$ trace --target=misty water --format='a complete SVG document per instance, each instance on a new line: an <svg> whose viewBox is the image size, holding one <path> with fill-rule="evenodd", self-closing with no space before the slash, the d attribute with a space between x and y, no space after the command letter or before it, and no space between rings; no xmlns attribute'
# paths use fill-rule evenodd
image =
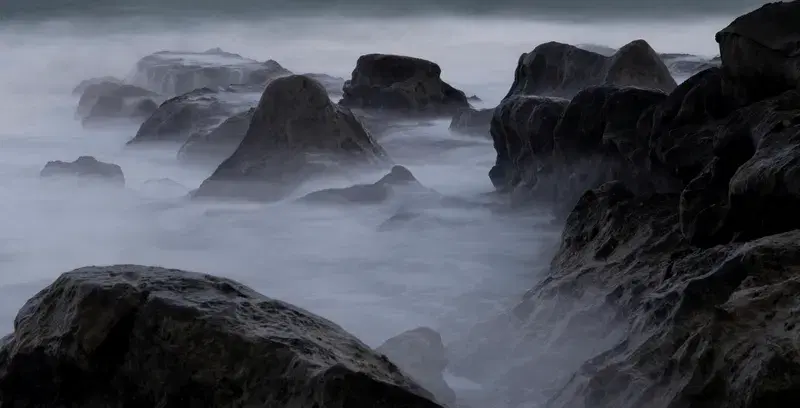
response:
<svg viewBox="0 0 800 408"><path fill-rule="evenodd" d="M79 266L129 263L166 266L216 274L237 279L269 296L288 301L333 320L372 346L406 329L424 325L439 329L446 340L454 338L477 322L503 310L540 279L561 231L543 211L503 212L486 175L496 156L490 139L450 134L447 120L434 121L387 135L378 140L396 163L406 165L424 185L475 205L427 209L424 217L386 231L378 226L410 204L400 199L378 206L323 206L283 202L272 204L190 201L185 198L216 166L184 166L176 160L177 148L129 149L124 144L136 133L136 124L86 130L74 116L78 97L70 93L81 80L98 76L128 77L137 59L159 50L201 51L214 47L259 60L274 59L293 72L315 72L348 78L359 55L373 52L406 54L433 60L442 66L444 80L483 99L482 106L493 107L508 90L519 55L548 40L618 47L636 38L645 38L658 52L684 52L710 57L718 54L713 34L730 21L729 16L667 21L637 20L590 24L503 18L489 19L443 17L382 19L298 16L272 19L116 17L22 21L0 21L0 285L0 330L8 332L20 304L59 274ZM83 154L122 166L126 179L126 189L39 179L39 171L48 160L73 160ZM346 178L317 179L302 187L298 194L326 187L340 187L377 180L382 174L377 172Z"/></svg>

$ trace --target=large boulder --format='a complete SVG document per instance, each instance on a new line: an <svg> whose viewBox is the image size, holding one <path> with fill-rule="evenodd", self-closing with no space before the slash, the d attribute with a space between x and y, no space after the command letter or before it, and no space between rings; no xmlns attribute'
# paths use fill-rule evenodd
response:
<svg viewBox="0 0 800 408"><path fill-rule="evenodd" d="M129 265L87 267L68 272L30 299L20 310L14 322L14 333L2 340L0 347L0 399L4 406L92 407L175 406L210 407L256 406L277 407L358 407L437 408L432 395L403 374L395 365L332 322L297 307L264 296L233 280L172 269Z"/></svg>
<svg viewBox="0 0 800 408"><path fill-rule="evenodd" d="M122 186L126 183L122 169L116 164L102 162L91 156L81 156L72 162L56 161L49 161L40 172L40 177L76 177L80 179L91 180L98 180Z"/></svg>
<svg viewBox="0 0 800 408"><path fill-rule="evenodd" d="M506 97L517 95L555 96L569 98L588 86L597 85L610 85L644 87L670 92L677 86L668 69L655 51L643 40L635 40L621 48L609 57L571 45L555 42L550 42L539 45L530 52L520 56L514 76L514 81Z"/></svg>
<svg viewBox="0 0 800 408"><path fill-rule="evenodd" d="M266 88L254 113L245 137L239 146L194 193L196 197L208 196L272 200L283 198L309 177L332 171L345 170L354 165L386 165L388 159L385 152L349 110L333 103L320 83L304 75L292 75L274 80Z"/></svg>
<svg viewBox="0 0 800 408"><path fill-rule="evenodd" d="M144 57L137 62L132 83L166 95L181 95L200 88L217 88L232 85L262 85L270 79L291 73L274 60L263 62L243 57L237 54L226 52L218 48L214 48L203 52L173 51L160 51Z"/></svg>
<svg viewBox="0 0 800 408"><path fill-rule="evenodd" d="M110 119L129 118L143 120L152 114L157 106L157 101L163 100L158 94L137 86L121 83L114 80L98 81L86 84L83 88L76 113L84 124L91 124ZM83 83L77 87L82 88Z"/></svg>
<svg viewBox="0 0 800 408"><path fill-rule="evenodd" d="M470 107L465 93L456 89L441 79L441 67L430 61L406 56L379 54L369 54L359 57L350 79L344 83L343 97L339 103L345 107L387 111L393 113L419 115L444 116L452 115L460 109Z"/></svg>
<svg viewBox="0 0 800 408"><path fill-rule="evenodd" d="M443 342L440 334L431 328L425 327L421 327L409 330L389 339L375 350L385 355L404 372L436 397L437 401L446 406L456 407L456 394L445 381L443 375L448 363Z"/></svg>

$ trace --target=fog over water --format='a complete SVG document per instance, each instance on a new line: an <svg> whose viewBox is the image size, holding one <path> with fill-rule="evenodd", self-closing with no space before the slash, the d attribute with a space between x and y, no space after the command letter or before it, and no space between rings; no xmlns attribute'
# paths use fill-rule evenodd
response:
<svg viewBox="0 0 800 408"><path fill-rule="evenodd" d="M294 72L315 72L348 78L359 55L373 52L407 54L432 60L441 65L445 81L483 99L482 106L493 107L508 90L518 56L546 40L617 47L641 37L660 52L682 52L711 57L719 53L713 35L744 9L760 4L752 1L597 2L425 1L425 12L413 9L424 2L404 2L407 13L383 18L393 2L296 2L192 1L192 13L174 14L190 2L101 2L2 0L0 26L0 279L0 330L9 332L15 312L26 299L61 273L82 265L124 263L149 264L206 272L235 278L269 296L285 300L332 319L372 346L406 329L429 324L451 340L475 323L505 309L542 277L561 230L541 211L509 212L494 196L487 174L496 156L490 139L450 134L447 119L384 136L379 141L396 163L407 166L424 185L472 205L425 209L423 217L386 231L378 226L402 209L416 208L413 200L401 197L379 206L314 206L287 201L268 205L222 202L192 202L183 197L213 171L214 166L186 166L175 160L176 149L126 149L124 144L136 133L137 125L87 130L74 116L77 99L70 91L83 79L108 75L127 77L140 57L159 50L201 51L214 47L259 60L273 59ZM39 172L48 160L73 160L83 154L122 166L127 184L126 189L39 179ZM378 180L380 172L351 177L314 180L297 193ZM166 177L178 184L153 182ZM377 10L372 18L362 6Z"/></svg>

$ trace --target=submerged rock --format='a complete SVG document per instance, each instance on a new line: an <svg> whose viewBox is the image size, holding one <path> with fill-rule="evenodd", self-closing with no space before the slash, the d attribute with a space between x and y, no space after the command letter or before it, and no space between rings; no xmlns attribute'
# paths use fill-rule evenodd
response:
<svg viewBox="0 0 800 408"><path fill-rule="evenodd" d="M387 163L386 153L348 109L335 105L329 98L322 85L307 76L292 75L274 80L267 86L254 113L245 137L240 145L194 193L195 197L211 196L269 200L280 199L295 189L299 183L312 176L361 164L374 165Z"/></svg>
<svg viewBox="0 0 800 408"><path fill-rule="evenodd" d="M110 119L129 118L143 120L155 111L156 100L162 100L158 94L137 86L111 81L96 81L85 86L78 104L77 116L81 118L84 125L95 123Z"/></svg>
<svg viewBox="0 0 800 408"><path fill-rule="evenodd" d="M460 109L470 107L466 96L463 92L453 87L441 79L441 68L435 63L422 59L404 56L380 54L370 54L359 57L350 80L346 81L343 88L344 94L339 104L347 107L379 110L401 114L443 116L451 115Z"/></svg>
<svg viewBox="0 0 800 408"><path fill-rule="evenodd" d="M455 407L456 399L456 394L444 380L443 374L448 362L440 334L431 328L422 327L407 331L389 339L375 350L385 355L403 371L419 384L432 393L442 405Z"/></svg>
<svg viewBox="0 0 800 408"><path fill-rule="evenodd" d="M316 191L308 194L300 199L301 201L323 203L345 203L374 204L386 201L394 194L421 194L425 195L436 194L435 192L421 185L409 170L405 167L395 165L390 172L379 180L371 184L360 184L344 188L335 188Z"/></svg>
<svg viewBox="0 0 800 408"><path fill-rule="evenodd" d="M91 156L81 156L72 162L56 161L49 161L40 172L40 177L47 177L66 176L107 181L124 186L125 182L124 175L120 166L115 164L102 162Z"/></svg>
<svg viewBox="0 0 800 408"><path fill-rule="evenodd" d="M105 76L101 77L97 77L88 79L82 81L73 89L72 94L78 96L83 95L87 88L93 85L103 83L109 83L124 84L124 81L118 78L111 76Z"/></svg>
<svg viewBox="0 0 800 408"><path fill-rule="evenodd" d="M14 321L14 332L0 344L0 401L9 406L68 406L72 407L171 406L214 407L252 406L277 407L372 407L435 408L433 396L403 374L396 366L332 322L297 307L264 296L233 280L184 271L132 265L120 265L104 267L85 267L64 274L24 305Z"/></svg>

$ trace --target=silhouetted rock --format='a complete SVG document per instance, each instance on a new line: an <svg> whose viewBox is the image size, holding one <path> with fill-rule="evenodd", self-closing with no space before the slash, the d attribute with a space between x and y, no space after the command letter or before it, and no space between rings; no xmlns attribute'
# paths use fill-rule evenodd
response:
<svg viewBox="0 0 800 408"><path fill-rule="evenodd" d="M644 40L636 40L624 46L609 57L571 45L555 42L550 42L539 45L533 51L521 55L515 71L514 81L505 98L515 95L526 95L570 97L588 86L601 85L630 86L651 88L668 92L675 88L676 84L669 71L657 54Z"/></svg>
<svg viewBox="0 0 800 408"><path fill-rule="evenodd" d="M396 366L332 322L297 307L264 296L233 280L173 269L128 265L103 267L86 267L65 273L23 305L14 322L14 333L3 340L0 349L0 401L9 406L87 407L158 406L216 407L258 406L371 408L375 407L436 408L432 395L403 374Z"/></svg>
<svg viewBox="0 0 800 408"><path fill-rule="evenodd" d="M235 197L262 200L277 200L294 190L300 182L314 175L338 170L358 164L383 164L387 162L386 154L348 109L334 104L329 98L322 85L307 76L292 75L274 80L267 86L255 111L245 137L239 146L195 192L195 196Z"/></svg>
<svg viewBox="0 0 800 408"><path fill-rule="evenodd" d="M480 109L466 108L462 108L454 115L448 129L459 133L471 135L490 136L490 126L491 120L494 114L494 108Z"/></svg>
<svg viewBox="0 0 800 408"><path fill-rule="evenodd" d="M78 104L77 116L81 118L84 124L96 123L104 120L124 118L145 119L154 111L151 107L157 103L153 101L162 99L155 93L137 86L125 84L114 81L96 81L85 86Z"/></svg>
<svg viewBox="0 0 800 408"><path fill-rule="evenodd" d="M359 184L344 188L335 188L316 191L308 194L300 199L302 201L324 203L347 203L370 204L382 203L395 194L437 194L431 190L422 186L407 168L395 165L389 173L373 184Z"/></svg>
<svg viewBox="0 0 800 408"><path fill-rule="evenodd" d="M99 161L91 156L81 156L72 162L56 161L49 161L40 172L41 177L67 176L106 181L124 186L125 180L122 170L119 165Z"/></svg>
<svg viewBox="0 0 800 408"><path fill-rule="evenodd" d="M263 85L269 80L292 73L273 60L262 62L243 57L237 54L226 52L218 48L213 48L204 52L162 51L151 54L138 61L135 69L136 73L133 79L134 84L168 95L181 95L202 88L217 88L232 85Z"/></svg>
<svg viewBox="0 0 800 408"><path fill-rule="evenodd" d="M422 59L397 55L370 54L359 57L350 80L346 81L343 89L344 95L340 102L342 106L386 111L394 113L417 115L451 115L460 109L470 106L464 92L454 88L441 79L441 68L435 63Z"/></svg>
<svg viewBox="0 0 800 408"><path fill-rule="evenodd" d="M209 131L197 131L192 134L181 147L178 153L178 158L185 162L204 161L216 161L218 163L232 155L243 139L248 129L255 110L255 107L250 109L233 115Z"/></svg>
<svg viewBox="0 0 800 408"><path fill-rule="evenodd" d="M403 371L419 384L432 393L441 404L454 407L456 402L456 394L443 379L443 374L448 362L440 334L431 328L422 327L407 331L389 339L375 350L385 355Z"/></svg>

